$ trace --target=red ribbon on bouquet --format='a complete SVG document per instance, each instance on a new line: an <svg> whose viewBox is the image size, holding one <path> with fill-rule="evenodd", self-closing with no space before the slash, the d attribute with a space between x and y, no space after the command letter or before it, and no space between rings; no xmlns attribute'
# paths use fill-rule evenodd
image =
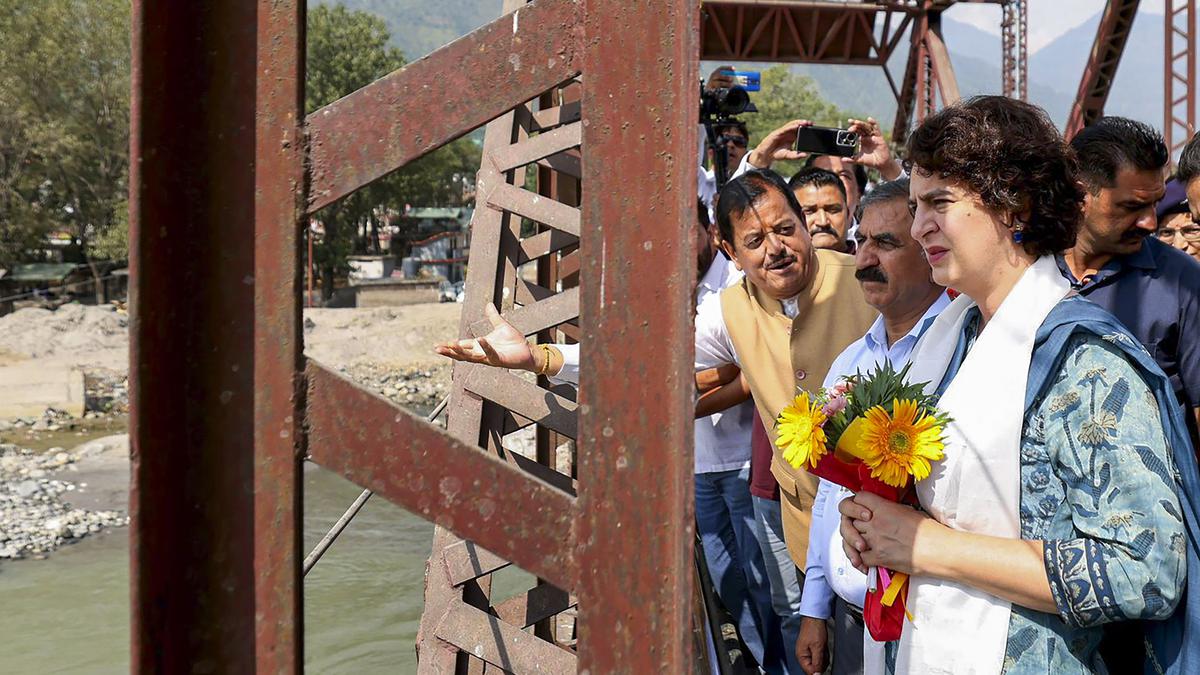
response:
<svg viewBox="0 0 1200 675"><path fill-rule="evenodd" d="M884 569L879 571L880 581L867 591L863 613L864 623L873 639L880 642L900 639L906 614L907 575ZM870 476L871 470L862 460L845 461L832 452L821 457L815 466L807 468L811 474L838 484L854 492L868 492L893 502L917 505L917 499L910 480L904 488L896 488Z"/></svg>

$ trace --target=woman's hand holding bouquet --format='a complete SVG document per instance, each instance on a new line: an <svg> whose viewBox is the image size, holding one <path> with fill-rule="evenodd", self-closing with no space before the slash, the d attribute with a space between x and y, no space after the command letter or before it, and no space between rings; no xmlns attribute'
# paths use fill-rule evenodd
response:
<svg viewBox="0 0 1200 675"><path fill-rule="evenodd" d="M916 505L914 483L930 475L931 463L943 458L943 432L950 419L936 408L936 398L924 393L925 383L906 383L907 366L898 373L887 361L869 375L856 374L813 396L803 391L779 414L775 426L777 444L789 464L857 492L867 492L895 502ZM908 575L881 568L869 569L864 622L876 641L898 640L902 631Z"/></svg>

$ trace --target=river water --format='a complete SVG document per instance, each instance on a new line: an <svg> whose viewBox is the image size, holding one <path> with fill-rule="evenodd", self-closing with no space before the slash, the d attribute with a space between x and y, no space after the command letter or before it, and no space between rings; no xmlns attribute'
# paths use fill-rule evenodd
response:
<svg viewBox="0 0 1200 675"><path fill-rule="evenodd" d="M424 566L430 551L433 528L429 523L375 496L305 579L306 666L310 673L408 673L416 671L414 644L423 602ZM0 673L127 673L129 669L129 621L130 613L128 528L120 528L60 549L44 560L17 561L0 565ZM314 465L306 465L304 532L305 550L309 551L362 489ZM507 581L518 586L527 580L513 577Z"/></svg>

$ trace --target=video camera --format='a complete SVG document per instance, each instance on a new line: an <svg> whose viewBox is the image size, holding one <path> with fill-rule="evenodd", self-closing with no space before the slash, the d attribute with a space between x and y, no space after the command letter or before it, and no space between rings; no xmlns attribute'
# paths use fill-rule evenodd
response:
<svg viewBox="0 0 1200 675"><path fill-rule="evenodd" d="M751 101L749 92L760 90L760 73L753 71L723 71L734 79L734 86L710 89L701 84L700 99L700 120L705 130L708 146L713 152L714 173L718 190L727 180L729 169L726 165L727 156L724 138L716 135L715 128L725 123L737 121L736 116L745 113L757 113L757 109Z"/></svg>

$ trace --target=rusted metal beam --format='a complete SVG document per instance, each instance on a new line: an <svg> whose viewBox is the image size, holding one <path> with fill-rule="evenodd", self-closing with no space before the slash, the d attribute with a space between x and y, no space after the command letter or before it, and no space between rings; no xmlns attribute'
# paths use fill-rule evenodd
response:
<svg viewBox="0 0 1200 675"><path fill-rule="evenodd" d="M909 54L903 79L899 88L900 94L897 103L897 110L892 132L893 141L901 145L905 143L914 111L919 104L917 100L918 92L923 79L926 62L925 37L929 29L929 21L927 13L921 13L913 20L911 25Z"/></svg>
<svg viewBox="0 0 1200 675"><path fill-rule="evenodd" d="M1065 135L1069 139L1084 127L1098 120L1102 115L1113 81L1139 6L1139 0L1108 0L1102 14L1093 45L1081 79L1075 100L1066 125Z"/></svg>
<svg viewBox="0 0 1200 675"><path fill-rule="evenodd" d="M519 331L528 336L577 318L579 293L578 288L570 288L545 300L513 310L506 315L505 319ZM492 329L490 321L484 320L473 325L470 332L477 337L485 335Z"/></svg>
<svg viewBox="0 0 1200 675"><path fill-rule="evenodd" d="M581 136L581 126L577 123L564 126L541 133L525 141L491 154L490 159L495 163L497 170L504 172L552 156L579 145Z"/></svg>
<svg viewBox="0 0 1200 675"><path fill-rule="evenodd" d="M553 200L543 198L536 194L510 184L501 183L488 192L485 204L494 208L517 214L575 236L580 235L580 216L578 210Z"/></svg>
<svg viewBox="0 0 1200 675"><path fill-rule="evenodd" d="M567 592L548 584L544 584L535 587L525 594L514 596L496 607L497 616L505 622L520 628L525 628L549 618L574 606L575 602Z"/></svg>
<svg viewBox="0 0 1200 675"><path fill-rule="evenodd" d="M305 452L303 384L302 377L303 342L301 301L300 234L307 221L303 206L305 193L303 120L305 44L305 2L301 0L275 0L258 2L257 126L255 144L254 322L254 512L255 622L256 672L301 672L304 657L302 595L302 465Z"/></svg>
<svg viewBox="0 0 1200 675"><path fill-rule="evenodd" d="M941 37L937 31L931 29L926 36L927 51L931 62L934 76L943 106L953 105L959 101L961 97L949 53Z"/></svg>
<svg viewBox="0 0 1200 675"><path fill-rule="evenodd" d="M1028 101L1028 50L1027 46L1028 28L1028 21L1027 0L1015 0L1017 4L1018 25L1017 38L1017 67L1019 82L1019 98L1023 101Z"/></svg>
<svg viewBox="0 0 1200 675"><path fill-rule="evenodd" d="M532 131L541 131L578 121L581 116L581 109L579 101L570 101L553 107L542 109L532 115L533 125Z"/></svg>
<svg viewBox="0 0 1200 675"><path fill-rule="evenodd" d="M445 549L442 553L442 560L447 572L448 578L453 586L459 586L508 566L510 562L471 542L463 540Z"/></svg>
<svg viewBox="0 0 1200 675"><path fill-rule="evenodd" d="M1016 14L1017 4L1016 0L1009 0L1002 5L1001 38L1001 49L1002 55L1001 76L1002 82L1001 93L1008 97L1014 97L1017 89L1016 56L1017 38L1016 40L1017 21Z"/></svg>
<svg viewBox="0 0 1200 675"><path fill-rule="evenodd" d="M521 673L558 673L565 674L575 672L575 657L573 653L554 644L541 640L498 618L466 604L459 604L444 615L437 626L436 635L440 639L501 668L506 672Z"/></svg>
<svg viewBox="0 0 1200 675"><path fill-rule="evenodd" d="M551 429L571 437L576 438L576 404L553 394L504 370L468 363L462 370L463 388Z"/></svg>
<svg viewBox="0 0 1200 675"><path fill-rule="evenodd" d="M520 262L522 264L547 255L558 252L564 249L578 244L578 238L558 230L550 229L522 240L521 245L522 252Z"/></svg>
<svg viewBox="0 0 1200 675"><path fill-rule="evenodd" d="M300 639L274 622L290 616L299 630L298 599L284 569L262 575L256 568L256 462L256 407L256 288L255 168L259 9L256 3L231 0L206 2L133 0L130 190L130 361L132 671L136 673L190 672L201 665L213 672L256 672L259 629L281 652L271 662L280 673L293 670ZM296 139L280 115L293 98L296 73L284 60L279 87L286 95L261 124L276 126L278 144ZM294 19L295 4L282 1L276 21L285 26ZM255 621L256 603L266 601L270 608L264 624ZM279 503L283 524L294 527L288 505ZM281 212L272 227L282 226L289 216ZM285 151L272 158L287 164Z"/></svg>
<svg viewBox="0 0 1200 675"><path fill-rule="evenodd" d="M555 292L549 289L519 278L516 281L515 302L522 305L526 305L541 301L554 296Z"/></svg>
<svg viewBox="0 0 1200 675"><path fill-rule="evenodd" d="M1025 0L1003 0L1002 15L1002 93L1006 96L1027 100L1027 16Z"/></svg>
<svg viewBox="0 0 1200 675"><path fill-rule="evenodd" d="M309 115L307 121L311 142L311 185L307 206L310 213L329 204L495 118L498 111L510 110L527 100L528 93L549 89L579 74L578 58L579 0L537 0L532 3ZM437 101L439 115L427 114L432 100Z"/></svg>
<svg viewBox="0 0 1200 675"><path fill-rule="evenodd" d="M309 450L313 461L407 509L489 549L521 566L566 588L574 588L578 580L578 567L573 553L575 501L570 495L536 480L490 454L453 439L438 428L310 361L307 367Z"/></svg>
<svg viewBox="0 0 1200 675"><path fill-rule="evenodd" d="M1164 23L1164 118L1163 131L1172 165L1182 148L1191 138L1195 130L1196 118L1196 94L1194 89L1196 66L1196 29L1194 0L1166 0Z"/></svg>
<svg viewBox="0 0 1200 675"><path fill-rule="evenodd" d="M580 307L586 348L581 383L578 535L579 557L579 671L591 672L683 673L693 668L690 640L693 549L692 361L694 253L688 232L695 226L696 107L698 5L686 2L611 3L606 0L585 0L584 177L581 251L585 257ZM624 178L613 167L639 166L639 190L617 189ZM656 293L641 292L647 279L654 279Z"/></svg>
<svg viewBox="0 0 1200 675"><path fill-rule="evenodd" d="M503 260L507 253L505 239L512 229L512 216L485 206L488 194L499 184L524 184L525 168L500 173L487 157L521 139L521 129L533 123L527 106L523 104L489 122L485 131L482 162L477 177L477 208L471 221L472 253L467 272L467 294L460 317L459 336L467 336L470 326L484 318L484 308L488 302L504 308ZM485 594L473 592L469 583L459 583L451 578L447 568L454 563L453 556L467 556L460 539L442 527L437 527L435 533L425 587L425 604L417 639L419 675L440 675L453 672L480 672L478 667L471 668L471 658L436 635L442 617L459 605L467 602L485 607L490 603ZM449 433L465 443L480 446L510 461L517 462L524 458L502 451L499 435L492 431L505 425L505 413L463 387L463 364L456 364L448 425ZM523 0L504 0L502 12L506 15L524 6ZM480 590L489 586L489 577L479 578ZM522 93L523 100L533 99L539 92ZM536 465L532 460L524 460L525 464Z"/></svg>

